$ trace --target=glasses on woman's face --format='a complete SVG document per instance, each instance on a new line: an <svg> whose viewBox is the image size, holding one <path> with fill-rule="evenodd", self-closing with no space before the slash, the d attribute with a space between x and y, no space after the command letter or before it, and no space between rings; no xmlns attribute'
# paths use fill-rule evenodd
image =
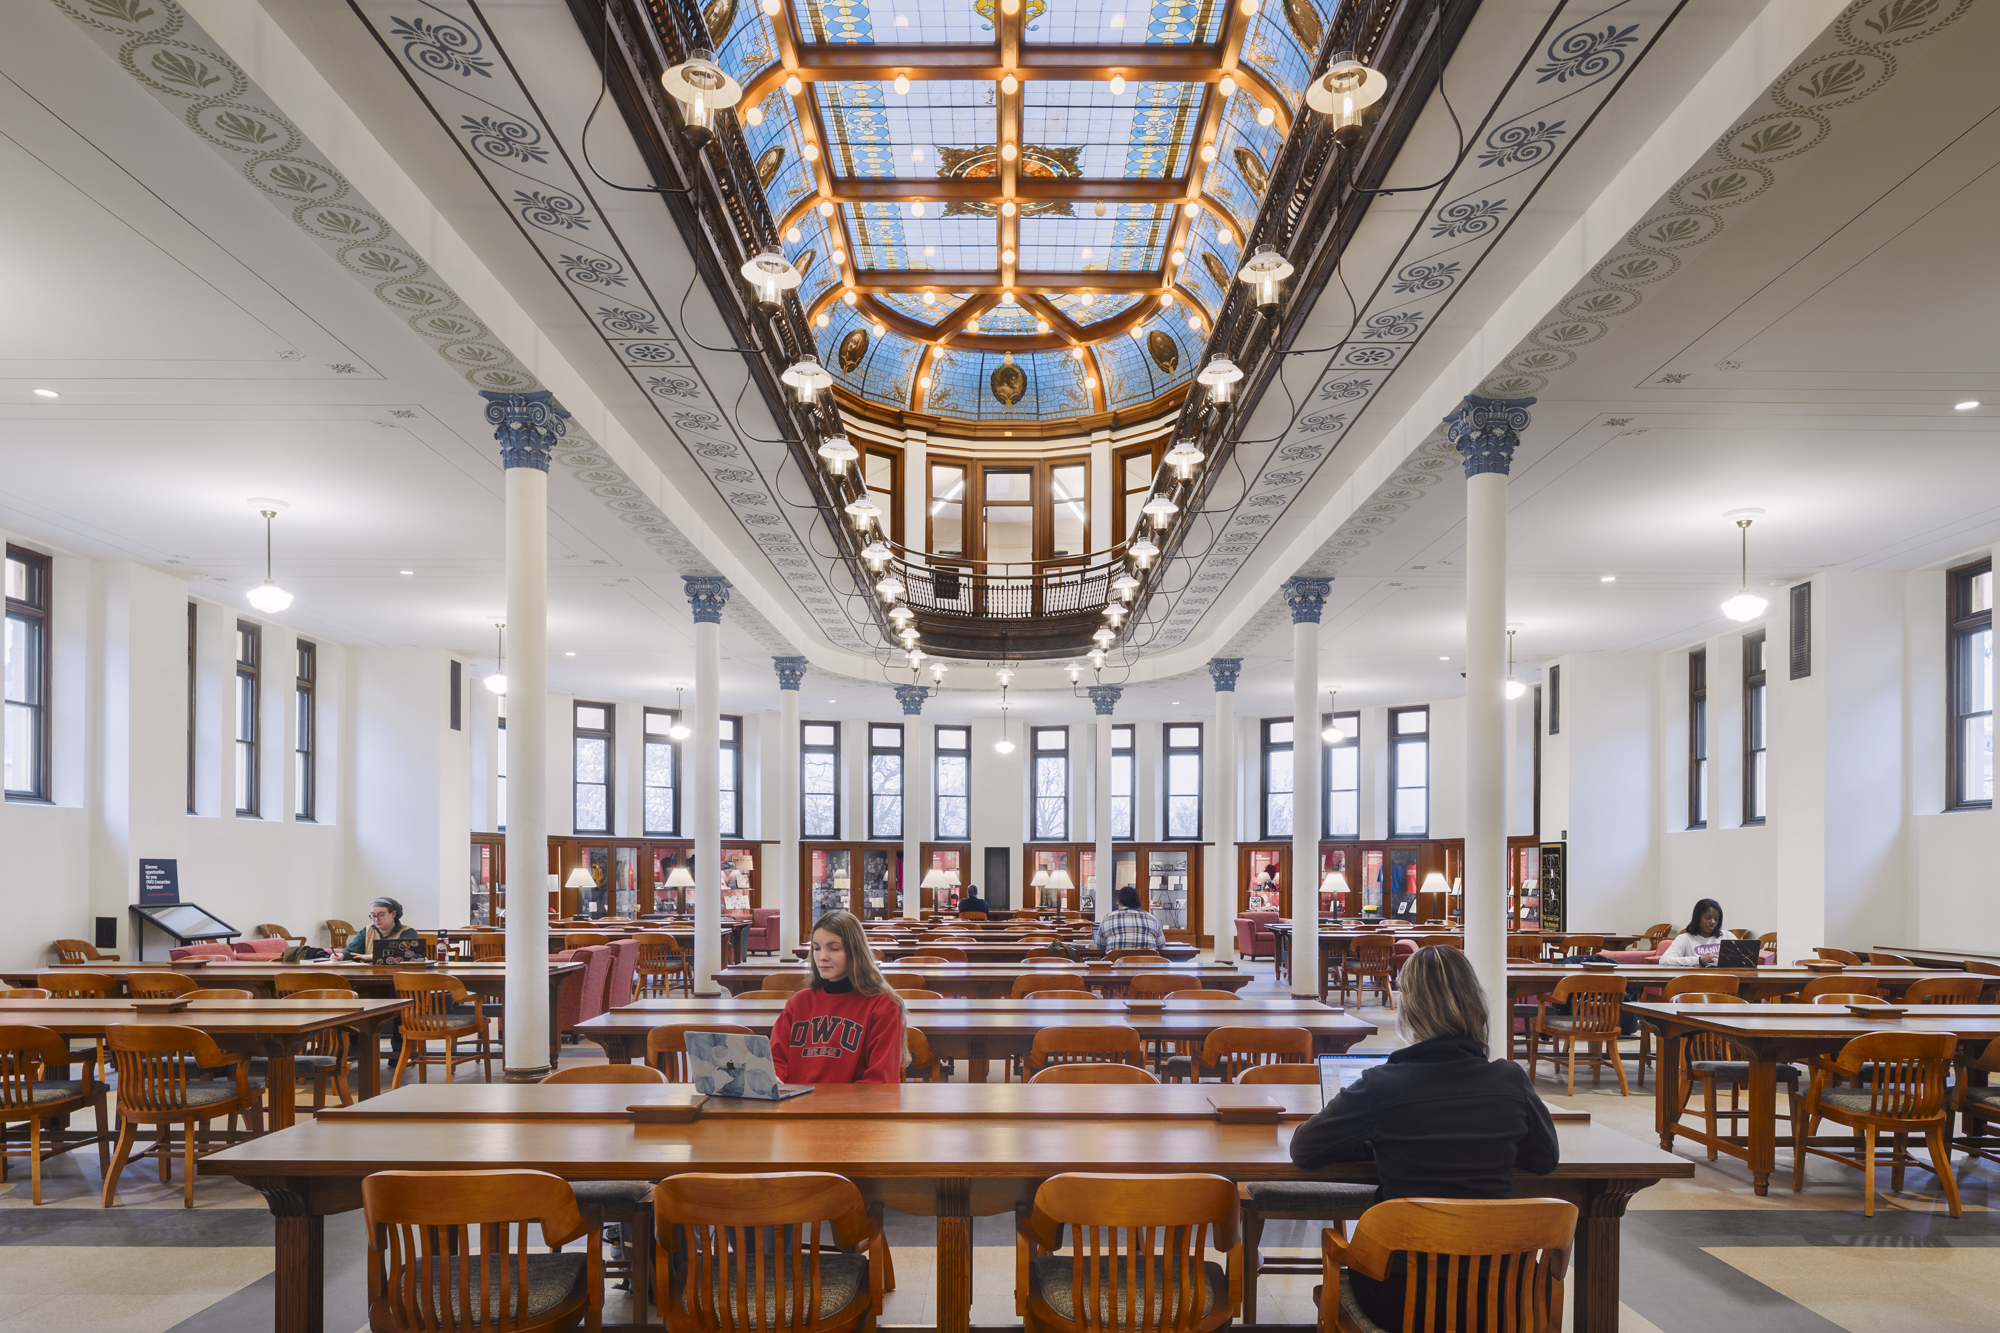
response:
<svg viewBox="0 0 2000 1333"><path fill-rule="evenodd" d="M375 909L370 912L370 919L376 921L386 921L393 918L393 913L383 909Z"/></svg>

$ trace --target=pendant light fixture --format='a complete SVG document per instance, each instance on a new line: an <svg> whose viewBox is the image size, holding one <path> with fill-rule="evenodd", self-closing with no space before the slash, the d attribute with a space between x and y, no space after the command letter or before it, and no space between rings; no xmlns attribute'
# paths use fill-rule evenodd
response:
<svg viewBox="0 0 2000 1333"><path fill-rule="evenodd" d="M1507 678L1504 688L1504 696L1508 699L1518 699L1527 693L1527 685L1514 677L1514 637L1517 631L1510 626L1507 630L1508 642L1508 669Z"/></svg>
<svg viewBox="0 0 2000 1333"><path fill-rule="evenodd" d="M1306 106L1330 118L1334 138L1344 141L1352 139L1361 130L1361 112L1381 99L1387 89L1386 77L1380 72L1360 63L1350 51L1336 54L1326 71L1305 89Z"/></svg>
<svg viewBox="0 0 2000 1333"><path fill-rule="evenodd" d="M1346 739L1346 735L1339 725L1337 718L1334 716L1336 691L1329 688L1329 724L1322 730L1322 740L1329 745L1338 745Z"/></svg>
<svg viewBox="0 0 2000 1333"><path fill-rule="evenodd" d="M504 622L496 622L496 670L484 679L486 688L495 695L505 696L507 689L507 678L504 672Z"/></svg>
<svg viewBox="0 0 2000 1333"><path fill-rule="evenodd" d="M662 88L680 104L684 134L698 150L713 139L714 113L735 106L742 98L742 87L717 64L713 53L705 49L692 51L689 59L664 71L661 76Z"/></svg>
<svg viewBox="0 0 2000 1333"><path fill-rule="evenodd" d="M1753 620L1764 613L1768 604L1766 600L1750 592L1747 585L1747 533L1754 519L1762 517L1765 513L1760 508L1729 511L1724 517L1735 519L1739 528L1741 543L1740 551L1741 567L1739 593L1723 603L1721 607L1724 614L1732 620L1742 622Z"/></svg>
<svg viewBox="0 0 2000 1333"><path fill-rule="evenodd" d="M682 697L685 686L676 684L676 706L673 723L668 732L670 738L677 741L686 739L691 733L691 729L685 724Z"/></svg>
<svg viewBox="0 0 2000 1333"><path fill-rule="evenodd" d="M1003 755L1011 754L1016 747L1009 737L1007 716L1008 710L1008 687L1014 673L1011 669L1002 667L998 673L1001 689L1001 736L994 746L995 751Z"/></svg>
<svg viewBox="0 0 2000 1333"><path fill-rule="evenodd" d="M267 534L267 574L263 583L246 594L246 599L254 609L267 614L282 612L290 606L294 596L277 585L272 578L272 535L271 524L277 513L277 507L282 507L277 501L255 501L262 506L259 511L266 522Z"/></svg>

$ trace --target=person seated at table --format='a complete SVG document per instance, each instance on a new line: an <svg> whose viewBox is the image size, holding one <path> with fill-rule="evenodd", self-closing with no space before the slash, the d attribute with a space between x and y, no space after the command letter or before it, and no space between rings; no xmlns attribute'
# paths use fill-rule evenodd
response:
<svg viewBox="0 0 2000 1333"><path fill-rule="evenodd" d="M1408 1044L1390 1053L1385 1063L1364 1073L1293 1134L1291 1158L1303 1170L1373 1159L1378 1172L1377 1202L1406 1198L1500 1199L1513 1197L1515 1170L1545 1175L1559 1164L1559 1147L1552 1118L1519 1064L1488 1058L1488 1002L1465 954L1445 944L1418 950L1402 968L1398 1027ZM1382 1328L1401 1328L1404 1302L1404 1255L1397 1254L1385 1279L1378 1281L1350 1271L1349 1280L1362 1310Z"/></svg>
<svg viewBox="0 0 2000 1333"><path fill-rule="evenodd" d="M1658 960L1660 967L1691 967L1714 966L1718 960L1720 945L1725 936L1723 926L1723 909L1717 900L1705 898L1695 904L1688 926Z"/></svg>
<svg viewBox="0 0 2000 1333"><path fill-rule="evenodd" d="M792 996L771 1028L770 1042L775 1070L781 1081L792 1083L900 1083L905 1056L904 1009L901 999L883 979L858 919L847 911L835 910L822 915L814 925L811 938L812 982Z"/></svg>
<svg viewBox="0 0 2000 1333"><path fill-rule="evenodd" d="M420 940L419 932L403 923L403 906L399 901L385 896L374 899L369 906L370 925L355 936L339 955L345 961L365 960L373 955L375 940Z"/></svg>
<svg viewBox="0 0 2000 1333"><path fill-rule="evenodd" d="M1141 910L1138 892L1133 886L1117 889L1115 896L1115 910L1096 926L1093 936L1093 946L1101 951L1120 949L1147 949L1158 951L1164 947L1164 935L1156 918L1151 914Z"/></svg>
<svg viewBox="0 0 2000 1333"><path fill-rule="evenodd" d="M966 895L960 898L957 907L959 914L976 913L985 914L991 912L987 902L980 894L978 885L967 885Z"/></svg>

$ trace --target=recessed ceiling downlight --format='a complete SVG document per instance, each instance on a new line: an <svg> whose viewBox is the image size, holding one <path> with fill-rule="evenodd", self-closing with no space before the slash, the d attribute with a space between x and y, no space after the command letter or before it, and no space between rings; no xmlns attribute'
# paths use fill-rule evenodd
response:
<svg viewBox="0 0 2000 1333"><path fill-rule="evenodd" d="M53 399L61 396L58 390L44 388L37 388L32 391L36 396Z"/></svg>

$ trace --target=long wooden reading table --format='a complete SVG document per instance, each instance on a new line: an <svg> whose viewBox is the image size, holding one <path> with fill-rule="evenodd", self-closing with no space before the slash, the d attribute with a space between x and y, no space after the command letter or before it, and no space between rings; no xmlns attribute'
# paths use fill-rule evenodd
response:
<svg viewBox="0 0 2000 1333"><path fill-rule="evenodd" d="M982 937L977 943L927 942L890 943L871 941L871 950L885 963L908 956L919 956L941 947L950 947L966 953L968 962L1021 963L1030 952L1044 950L1050 947L1047 941L990 941ZM1168 942L1157 952L1171 961L1187 961L1198 957L1198 952L1192 945ZM1088 957L1099 956L1086 935L1071 945ZM802 943L793 950L794 955L802 959L808 956L811 947Z"/></svg>
<svg viewBox="0 0 2000 1333"><path fill-rule="evenodd" d="M198 1164L204 1173L234 1176L264 1194L277 1221L276 1319L278 1333L323 1333L323 1217L359 1208L361 1178L381 1170L539 1169L574 1179L659 1179L684 1171L760 1173L776 1170L827 1170L853 1179L869 1200L904 1213L937 1218L937 1330L967 1333L972 1301L972 1218L1008 1214L1051 1175L1071 1171L1163 1174L1206 1171L1237 1180L1375 1180L1372 1162L1305 1173L1292 1166L1287 1145L1317 1090L1280 1087L1012 1085L826 1087L806 1096L749 1110L733 1101L691 1123L635 1125L610 1118L605 1090L566 1086L440 1085L399 1090L371 1103L364 1114L333 1114L211 1154ZM1631 1195L1660 1179L1692 1177L1693 1164L1600 1126L1570 1122L1557 1125L1563 1164L1548 1176L1516 1175L1517 1195L1566 1197L1582 1209L1573 1259L1575 1328L1583 1333L1611 1333L1618 1325L1619 1220ZM1252 1092L1283 1106L1290 1118L1275 1124L1221 1123L1210 1101ZM685 1087L614 1090L630 1106L647 1097L691 1092ZM577 1115L550 1120L557 1093L576 1094Z"/></svg>
<svg viewBox="0 0 2000 1333"><path fill-rule="evenodd" d="M1518 999L1551 992L1563 977L1581 974L1614 976L1644 986L1663 986L1672 978L1692 975L1736 977L1740 997L1757 1005L1779 996L1799 993L1806 984L1820 977L1844 975L1839 972L1816 971L1802 967L1718 968L1671 968L1653 964L1626 964L1592 967L1549 964L1510 964L1507 970L1510 998ZM1862 966L1850 966L1844 974L1860 980L1872 978L1878 982L1886 1000L1900 994L1916 981L1934 977L1964 978L1964 972L1918 968Z"/></svg>
<svg viewBox="0 0 2000 1333"><path fill-rule="evenodd" d="M885 971L914 973L923 979L923 988L963 998L1005 998L1019 977L1070 972L1083 978L1085 987L1109 995L1123 995L1133 977L1149 973L1170 973L1200 981L1202 988L1239 990L1253 979L1251 974L1232 965L1201 962L1095 965L1061 958L1017 963L919 964L905 967L891 963ZM801 963L756 962L715 972L715 981L733 994L767 988L766 983L772 977L796 977L804 971Z"/></svg>

